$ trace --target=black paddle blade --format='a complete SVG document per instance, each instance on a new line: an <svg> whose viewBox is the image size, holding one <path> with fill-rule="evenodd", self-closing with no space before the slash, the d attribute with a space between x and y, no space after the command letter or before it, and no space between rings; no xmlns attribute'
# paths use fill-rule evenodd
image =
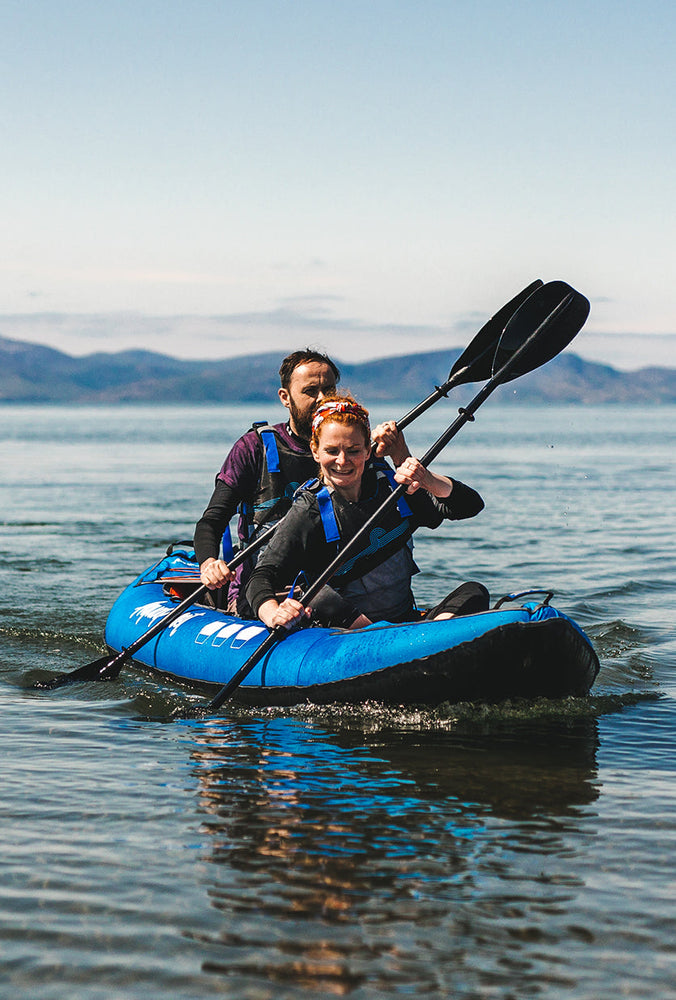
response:
<svg viewBox="0 0 676 1000"><path fill-rule="evenodd" d="M58 675L46 681L37 683L32 686L44 689L53 689L76 681L107 681L116 679L125 661L132 658L139 649L156 636L181 615L208 589L206 585L202 585L177 604L173 609L146 632L127 647L112 657L103 657L71 672ZM274 525L260 536L257 541L259 545L273 533ZM231 569L243 560L242 552L230 562ZM253 551L253 545L248 547L248 552Z"/></svg>
<svg viewBox="0 0 676 1000"><path fill-rule="evenodd" d="M488 320L454 364L449 375L449 380L455 385L487 380L492 374L493 359L497 345L509 321L535 291L543 286L542 280L536 279L506 304Z"/></svg>
<svg viewBox="0 0 676 1000"><path fill-rule="evenodd" d="M75 670L56 675L44 681L37 681L31 686L36 689L47 690L53 690L77 682L102 681L114 680L119 674L122 664L126 658L122 653L115 656L106 655Z"/></svg>
<svg viewBox="0 0 676 1000"><path fill-rule="evenodd" d="M507 382L523 375L543 365L560 353L573 339L583 326L590 312L590 303L585 297L563 281L552 281L543 285L528 298L508 322L500 339L493 362L493 374L501 369L515 352L551 315L557 307L568 300L561 310L547 324L545 335L537 337L530 348L526 349L502 381Z"/></svg>

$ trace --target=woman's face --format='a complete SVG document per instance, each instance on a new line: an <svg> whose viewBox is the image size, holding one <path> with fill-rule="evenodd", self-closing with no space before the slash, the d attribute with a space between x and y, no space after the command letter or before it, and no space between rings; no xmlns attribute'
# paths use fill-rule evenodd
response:
<svg viewBox="0 0 676 1000"><path fill-rule="evenodd" d="M370 453L370 447L366 444L363 427L356 425L348 425L326 420L320 427L318 445L311 444L313 457L320 467L323 480L348 500L358 500L360 494L361 480L365 465Z"/></svg>

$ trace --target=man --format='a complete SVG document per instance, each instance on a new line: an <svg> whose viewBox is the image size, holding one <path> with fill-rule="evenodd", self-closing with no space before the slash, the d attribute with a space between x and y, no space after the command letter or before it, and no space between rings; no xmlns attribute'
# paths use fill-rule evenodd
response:
<svg viewBox="0 0 676 1000"><path fill-rule="evenodd" d="M279 398L289 412L289 421L271 426L258 424L235 442L216 478L214 491L207 507L195 528L194 543L202 583L214 591L228 585L227 610L242 617L255 618L245 596L246 584L255 564L255 556L241 564L233 574L219 554L222 537L234 513L239 509L238 535L241 546L245 547L270 525L280 520L291 506L293 496L298 486L317 475L317 468L310 449L311 412L315 404L334 391L341 374L336 364L325 354L307 348L288 355L281 364ZM373 428L372 436L377 456L389 455L398 466L410 453L393 420Z"/></svg>
<svg viewBox="0 0 676 1000"><path fill-rule="evenodd" d="M281 363L279 398L290 414L287 423L256 426L235 442L216 478L214 492L195 530L194 543L202 582L212 590L228 585L228 611L246 617L253 617L244 595L245 584L253 567L253 560L247 561L233 574L219 555L221 539L235 511L240 510L238 529L240 545L246 546L269 525L281 519L291 505L293 494L299 485L316 476L316 466L310 450L311 421L310 412L316 401L335 389L340 373L334 362L325 355L308 348L290 354Z"/></svg>

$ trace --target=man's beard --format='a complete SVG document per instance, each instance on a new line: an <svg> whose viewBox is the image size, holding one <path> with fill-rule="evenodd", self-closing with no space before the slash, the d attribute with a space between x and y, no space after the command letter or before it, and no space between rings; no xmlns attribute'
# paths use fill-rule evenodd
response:
<svg viewBox="0 0 676 1000"><path fill-rule="evenodd" d="M292 397L289 397L289 410L295 430L295 433L304 440L309 441L312 433L312 409L303 413L296 407Z"/></svg>

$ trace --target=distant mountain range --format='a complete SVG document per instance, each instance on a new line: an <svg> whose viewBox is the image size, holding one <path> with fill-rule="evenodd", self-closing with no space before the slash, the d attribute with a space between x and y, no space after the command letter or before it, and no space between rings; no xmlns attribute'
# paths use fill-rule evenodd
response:
<svg viewBox="0 0 676 1000"><path fill-rule="evenodd" d="M182 360L143 350L93 354L77 358L42 345L0 338L0 403L99 404L144 403L160 404L239 403L266 401L275 395L279 384L277 372L283 354L267 353L217 360ZM567 352L536 371L497 389L495 396L501 400L534 403L676 403L676 369L655 367L627 373L605 365L585 361ZM343 385L368 403L392 400L419 400L427 396L436 384L444 382L461 349L405 355L356 364L340 363Z"/></svg>

